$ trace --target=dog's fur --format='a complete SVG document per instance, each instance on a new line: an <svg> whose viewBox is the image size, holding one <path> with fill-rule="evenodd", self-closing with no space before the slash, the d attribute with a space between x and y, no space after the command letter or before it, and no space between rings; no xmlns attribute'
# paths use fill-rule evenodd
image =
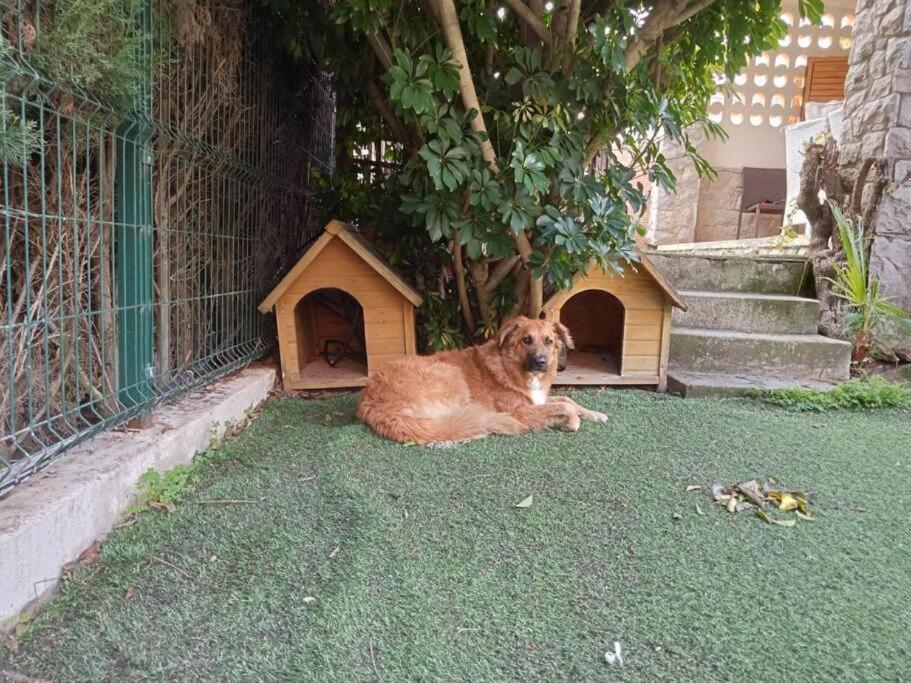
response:
<svg viewBox="0 0 911 683"><path fill-rule="evenodd" d="M561 346L573 348L570 332L560 323L519 317L505 323L497 337L480 346L421 357L407 357L386 363L371 378L361 394L357 413L358 417L380 435L401 442L432 443L473 439L492 434L510 435L538 429L557 427L570 431L579 430L580 420L607 421L605 414L586 409L567 397L548 395L557 370L557 360Z"/></svg>

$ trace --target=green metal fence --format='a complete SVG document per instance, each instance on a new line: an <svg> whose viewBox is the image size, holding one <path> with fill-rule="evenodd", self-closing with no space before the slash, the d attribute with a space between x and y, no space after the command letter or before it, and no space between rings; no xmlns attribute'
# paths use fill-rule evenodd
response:
<svg viewBox="0 0 911 683"><path fill-rule="evenodd" d="M254 3L243 0L0 0L0 385L0 495L86 437L148 411L153 404L252 361L266 351L270 340L255 305L317 230L309 186L313 172L331 172L335 98L324 75L286 63L252 27L261 26Z"/></svg>

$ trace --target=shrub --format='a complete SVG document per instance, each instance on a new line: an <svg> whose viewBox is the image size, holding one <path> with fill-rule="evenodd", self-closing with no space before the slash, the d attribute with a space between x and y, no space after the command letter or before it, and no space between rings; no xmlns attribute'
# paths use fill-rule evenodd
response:
<svg viewBox="0 0 911 683"><path fill-rule="evenodd" d="M856 378L845 382L828 392L799 388L767 391L759 393L760 398L766 402L793 410L802 412L844 409L850 410L880 408L901 408L911 406L911 388L901 383L893 382L878 375L867 378Z"/></svg>

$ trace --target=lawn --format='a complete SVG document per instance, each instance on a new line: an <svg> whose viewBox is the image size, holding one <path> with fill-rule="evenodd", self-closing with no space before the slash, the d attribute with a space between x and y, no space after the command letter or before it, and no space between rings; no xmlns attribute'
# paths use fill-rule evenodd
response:
<svg viewBox="0 0 911 683"><path fill-rule="evenodd" d="M354 420L352 396L323 401L274 400L239 437L226 443L201 466L199 487L174 512L152 511L109 536L97 564L79 569L43 614L23 631L17 656L0 655L0 668L53 679L384 680L675 679L900 679L911 670L911 412L900 410L799 414L747 400L684 400L648 392L614 391L576 395L580 402L611 414L607 425L584 424L580 433L543 432L508 438L495 437L444 450L382 442ZM687 487L769 477L816 493L816 519L783 529L743 512L732 519L703 492L685 492ZM604 662L615 640L621 644L624 666ZM198 503L223 499L255 501L251 503ZM514 505L533 493L529 508Z"/></svg>

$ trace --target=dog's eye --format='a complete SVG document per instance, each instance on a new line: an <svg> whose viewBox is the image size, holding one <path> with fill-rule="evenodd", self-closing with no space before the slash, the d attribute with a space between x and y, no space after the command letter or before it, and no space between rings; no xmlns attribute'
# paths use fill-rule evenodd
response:
<svg viewBox="0 0 911 683"><path fill-rule="evenodd" d="M533 340L531 336L529 335L525 335L522 340L524 344L529 345L531 344Z"/></svg>
<svg viewBox="0 0 911 683"><path fill-rule="evenodd" d="M553 344L553 339L549 337L548 337L544 339L544 344L548 346Z"/></svg>

